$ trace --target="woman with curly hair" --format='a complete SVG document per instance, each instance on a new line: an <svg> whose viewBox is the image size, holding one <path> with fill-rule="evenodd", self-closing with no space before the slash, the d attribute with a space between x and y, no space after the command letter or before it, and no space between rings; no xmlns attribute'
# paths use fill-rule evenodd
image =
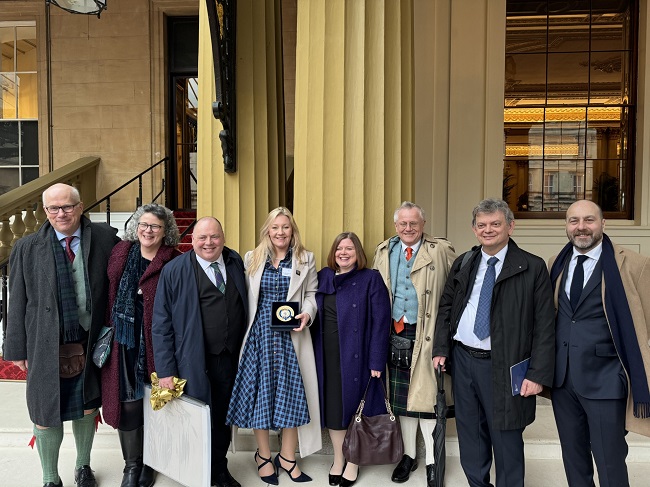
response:
<svg viewBox="0 0 650 487"><path fill-rule="evenodd" d="M180 253L176 248L180 240L178 228L172 212L164 206L152 203L139 207L130 220L122 241L114 247L108 264L109 296L107 311L107 326L115 328L110 355L102 370L102 395L104 420L110 425L117 429L125 463L121 487L148 487L154 484L154 471L142 463L143 443L143 407L144 385L150 382L150 375L155 370L151 337L151 330L154 299L160 273L164 265Z"/></svg>

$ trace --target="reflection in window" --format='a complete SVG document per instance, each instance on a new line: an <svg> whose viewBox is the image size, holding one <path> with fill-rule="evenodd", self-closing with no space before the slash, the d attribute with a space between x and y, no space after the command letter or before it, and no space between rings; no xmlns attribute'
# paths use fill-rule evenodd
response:
<svg viewBox="0 0 650 487"><path fill-rule="evenodd" d="M36 35L35 21L26 22L0 22L0 49L1 53L0 72L0 195L38 177L38 103Z"/></svg>
<svg viewBox="0 0 650 487"><path fill-rule="evenodd" d="M557 1L507 1L505 72L504 141L504 198L514 211L525 212L522 216L552 217L561 215L572 202L584 198L596 201L610 217L631 218L635 105L636 23L638 8L636 0L576 0L559 9Z"/></svg>

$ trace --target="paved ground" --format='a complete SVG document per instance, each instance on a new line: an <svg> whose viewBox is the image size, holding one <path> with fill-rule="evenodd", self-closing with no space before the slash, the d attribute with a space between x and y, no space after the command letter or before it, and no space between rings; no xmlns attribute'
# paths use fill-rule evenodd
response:
<svg viewBox="0 0 650 487"><path fill-rule="evenodd" d="M42 485L40 464L37 451L26 446L31 437L31 426L24 403L24 383L0 382L0 483L0 487L36 487ZM538 420L526 430L526 487L567 487L560 457L556 431L549 407L543 404L538 409ZM93 449L91 465L101 487L120 486L123 464L118 438L113 429L101 424ZM631 447L628 462L631 487L647 487L650 483L650 441L635 434L628 438ZM245 451L229 455L229 467L232 474L245 487L263 487L263 483L258 478L252 451ZM453 421L449 421L449 430L446 487L467 486L459 461ZM308 485L314 487L328 486L327 476L332 460L331 454L315 454L301 461L301 468L315 479ZM74 487L73 474L75 453L70 424L66 424L66 432L59 462L61 475L65 486ZM391 486L390 477L393 466L362 467L357 486L365 487ZM421 459L421 465L404 486L425 487L425 469ZM177 482L160 475L156 483L157 487L181 486ZM280 486L293 485L286 474L281 473ZM250 436L242 441L250 450L253 444Z"/></svg>

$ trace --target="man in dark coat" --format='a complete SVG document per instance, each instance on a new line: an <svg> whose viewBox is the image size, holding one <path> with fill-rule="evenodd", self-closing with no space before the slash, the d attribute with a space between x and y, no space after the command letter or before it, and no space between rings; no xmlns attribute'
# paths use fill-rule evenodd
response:
<svg viewBox="0 0 650 487"><path fill-rule="evenodd" d="M241 487L228 471L226 455L231 439L230 429L226 424L226 416L236 374L241 346L247 325L247 297L243 261L238 253L224 246L225 239L220 222L212 217L204 217L197 222L193 230L192 240L193 250L178 257L164 267L159 280L154 306L152 333L155 366L162 387L173 388L173 377L188 379L184 390L188 395L211 405L212 433L211 484L221 487Z"/></svg>
<svg viewBox="0 0 650 487"><path fill-rule="evenodd" d="M17 242L10 256L10 297L4 359L12 361L23 370L27 370L27 404L43 471L43 483L48 487L62 486L57 464L63 433L63 421L71 420L77 449L75 480L79 487L93 487L97 484L90 466L90 453L95 432L95 421L101 401L100 392L100 372L89 358L80 374L70 378L60 378L59 363L59 346L65 344L79 344L88 358L104 321L108 284L106 271L109 254L118 240L116 229L102 223L92 223L82 215L84 206L75 187L56 183L43 193L43 204L48 220L37 233L24 237Z"/></svg>
<svg viewBox="0 0 650 487"><path fill-rule="evenodd" d="M650 320L650 259L628 249L614 245L604 232L605 224L601 208L591 201L581 200L572 204L566 212L566 233L570 241L553 262L551 273L557 309L555 375L551 397L562 448L562 454L568 484L573 487L594 487L594 460L597 467L600 486L629 486L626 462L628 447L625 437L627 430L650 436L650 345L648 341L648 324Z"/></svg>
<svg viewBox="0 0 650 487"><path fill-rule="evenodd" d="M554 366L554 312L550 278L543 260L519 248L510 237L514 229L514 216L503 200L486 199L473 210L472 228L481 246L461 256L454 262L442 296L437 317L433 350L434 366L450 367L454 385L456 417L461 464L471 487L489 487L493 449L496 465L496 487L515 487L524 485L524 459L523 430L535 417L536 395L552 383ZM511 385L510 367L530 358L529 366L521 384Z"/></svg>

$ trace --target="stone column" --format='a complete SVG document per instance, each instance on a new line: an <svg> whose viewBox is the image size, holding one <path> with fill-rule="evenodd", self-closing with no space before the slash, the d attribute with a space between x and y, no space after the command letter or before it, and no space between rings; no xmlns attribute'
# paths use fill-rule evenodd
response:
<svg viewBox="0 0 650 487"><path fill-rule="evenodd" d="M294 211L305 243L324 264L333 238L342 231L353 231L360 236L370 260L376 244L394 233L393 211L403 200L413 198L413 5L411 0L356 0L298 0L297 16Z"/></svg>
<svg viewBox="0 0 650 487"><path fill-rule="evenodd" d="M237 173L225 173L219 133L222 124L212 116L211 102L216 99L212 52L205 0L201 0L200 8L199 83L200 109L198 115L198 216L213 215L222 221L228 245L242 253L256 246L258 231L269 211L284 202L284 127L283 116L280 0L259 1L255 0L237 0L236 65L236 89L237 111L236 117Z"/></svg>

